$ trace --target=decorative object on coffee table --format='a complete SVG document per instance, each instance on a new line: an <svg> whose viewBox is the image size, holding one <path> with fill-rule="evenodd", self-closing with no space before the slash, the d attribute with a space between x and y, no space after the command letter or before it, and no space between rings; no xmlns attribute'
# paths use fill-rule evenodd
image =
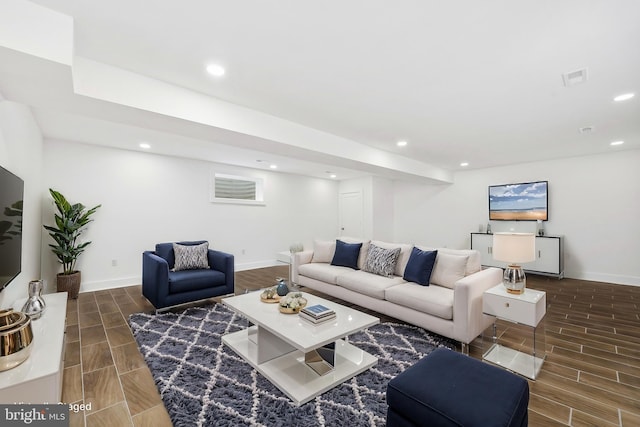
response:
<svg viewBox="0 0 640 427"><path fill-rule="evenodd" d="M63 268L62 273L57 274L57 292L67 291L69 299L77 299L81 281L81 273L75 269L77 259L91 242L80 242L79 239L89 223L94 220L90 218L101 205L88 209L82 203L70 204L60 192L48 189L55 203L57 211L54 215L55 226L43 225L56 244L49 245Z"/></svg>
<svg viewBox="0 0 640 427"><path fill-rule="evenodd" d="M535 237L533 233L502 233L495 233L493 237L493 256L495 260L507 262L508 266L504 269L503 283L509 293L516 294L522 294L526 286L526 278L522 267L518 264L535 261Z"/></svg>
<svg viewBox="0 0 640 427"><path fill-rule="evenodd" d="M269 303L274 303L279 302L281 298L280 297L277 293L276 291L276 287L272 287L265 290L260 294L260 298L262 302Z"/></svg>
<svg viewBox="0 0 640 427"><path fill-rule="evenodd" d="M277 278L276 280L277 284L276 288L277 294L281 297L287 295L289 292L289 288L287 287L286 280L283 278Z"/></svg>
<svg viewBox="0 0 640 427"><path fill-rule="evenodd" d="M306 306L307 302L306 298L299 292L292 292L281 298L279 304L279 308L280 312L287 314L297 314L300 310Z"/></svg>
<svg viewBox="0 0 640 427"><path fill-rule="evenodd" d="M46 304L43 298L42 299L43 281L41 280L34 280L29 282L28 287L29 296L27 300L23 306L21 311L30 316L33 321L40 318L44 312L46 308Z"/></svg>

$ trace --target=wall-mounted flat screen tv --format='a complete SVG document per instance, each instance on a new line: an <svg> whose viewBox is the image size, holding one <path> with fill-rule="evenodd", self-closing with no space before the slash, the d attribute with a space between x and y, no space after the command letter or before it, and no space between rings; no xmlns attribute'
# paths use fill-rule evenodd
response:
<svg viewBox="0 0 640 427"><path fill-rule="evenodd" d="M495 220L526 221L548 220L548 181L539 181L535 182L498 185L489 186L489 220Z"/></svg>
<svg viewBox="0 0 640 427"><path fill-rule="evenodd" d="M22 233L22 216L23 204L24 184L23 180L0 166L0 291L10 283L21 271Z"/></svg>

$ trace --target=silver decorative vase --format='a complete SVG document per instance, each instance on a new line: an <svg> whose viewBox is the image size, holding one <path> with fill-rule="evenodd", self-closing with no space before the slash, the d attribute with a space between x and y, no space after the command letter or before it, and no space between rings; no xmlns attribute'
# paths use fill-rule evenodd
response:
<svg viewBox="0 0 640 427"><path fill-rule="evenodd" d="M44 300L41 295L43 290L43 280L33 280L35 281L30 281L28 286L29 296L21 311L26 314L30 316L32 320L40 318L44 312L46 308L46 304Z"/></svg>

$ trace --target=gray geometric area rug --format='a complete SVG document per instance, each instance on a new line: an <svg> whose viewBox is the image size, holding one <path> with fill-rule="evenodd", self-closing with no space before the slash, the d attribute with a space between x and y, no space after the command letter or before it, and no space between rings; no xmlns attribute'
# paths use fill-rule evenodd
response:
<svg viewBox="0 0 640 427"><path fill-rule="evenodd" d="M386 422L386 388L388 381L438 347L454 348L453 342L441 337L432 335L417 327L394 323L381 323L349 337L349 342L378 357L378 363L373 367L298 408L279 390L220 341L223 335L246 327L246 320L220 304L199 307L192 307L176 313L151 314L137 313L129 317L130 325L141 352L151 372L174 426L384 426Z"/></svg>

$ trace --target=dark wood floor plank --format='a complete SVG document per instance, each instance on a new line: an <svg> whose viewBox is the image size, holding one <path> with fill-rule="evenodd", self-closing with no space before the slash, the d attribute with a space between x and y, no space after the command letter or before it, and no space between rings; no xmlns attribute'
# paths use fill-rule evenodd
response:
<svg viewBox="0 0 640 427"><path fill-rule="evenodd" d="M549 373L542 373L531 388L531 393L537 395L544 397L550 400L581 411L611 423L618 422L618 412L617 408L600 402L599 399L595 400L580 394L579 390L574 390L574 386L567 390L564 385L561 386L550 384L549 381L545 381L544 378L553 375ZM576 385L579 383L572 383L571 386Z"/></svg>
<svg viewBox="0 0 640 427"><path fill-rule="evenodd" d="M535 426L540 425L566 425L570 422L571 409L570 407L559 403L537 394L530 394L529 407L529 425Z"/></svg>

